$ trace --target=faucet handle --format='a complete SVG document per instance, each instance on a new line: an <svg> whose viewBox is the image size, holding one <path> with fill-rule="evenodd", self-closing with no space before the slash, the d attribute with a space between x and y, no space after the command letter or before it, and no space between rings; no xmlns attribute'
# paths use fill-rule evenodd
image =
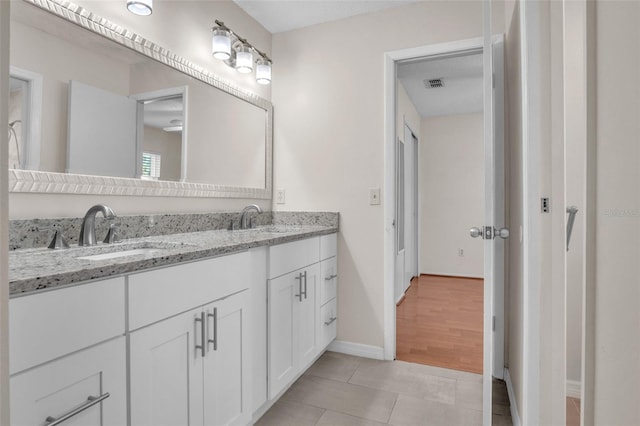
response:
<svg viewBox="0 0 640 426"><path fill-rule="evenodd" d="M38 231L44 231L53 230L55 231L53 237L52 241L49 243L48 248L51 249L65 249L69 248L69 244L67 242L60 226L55 224L51 226L43 227L38 228Z"/></svg>
<svg viewBox="0 0 640 426"><path fill-rule="evenodd" d="M111 222L113 223L110 223L108 231L104 240L103 239L103 243L111 244L115 243L119 241L117 231L117 227L120 225L116 223Z"/></svg>

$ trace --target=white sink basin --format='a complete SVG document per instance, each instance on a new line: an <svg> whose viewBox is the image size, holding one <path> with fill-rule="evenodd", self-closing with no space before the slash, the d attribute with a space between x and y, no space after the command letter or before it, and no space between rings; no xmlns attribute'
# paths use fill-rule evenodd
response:
<svg viewBox="0 0 640 426"><path fill-rule="evenodd" d="M126 257L135 256L139 256L145 258L152 257L158 254L163 251L163 249L153 248L142 248L138 249L134 249L93 255L76 257L78 259L92 261L98 261L111 260Z"/></svg>

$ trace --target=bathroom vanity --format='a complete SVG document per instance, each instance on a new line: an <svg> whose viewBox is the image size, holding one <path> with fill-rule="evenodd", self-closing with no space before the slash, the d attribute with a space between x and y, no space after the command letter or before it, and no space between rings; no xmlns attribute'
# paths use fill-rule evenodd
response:
<svg viewBox="0 0 640 426"><path fill-rule="evenodd" d="M238 231L209 231L134 239L117 244L59 250L37 249L16 250L11 253L12 297L10 304L11 396L12 424L28 424L137 425L204 425L251 424L323 353L336 334L337 226L277 226Z"/></svg>

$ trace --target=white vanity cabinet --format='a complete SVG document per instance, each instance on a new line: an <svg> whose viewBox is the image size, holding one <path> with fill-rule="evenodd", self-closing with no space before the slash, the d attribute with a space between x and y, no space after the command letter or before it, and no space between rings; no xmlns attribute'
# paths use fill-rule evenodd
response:
<svg viewBox="0 0 640 426"><path fill-rule="evenodd" d="M125 319L124 278L115 278L77 286L15 298L10 300L11 412L12 425L46 425L69 416L63 425L125 425L127 421Z"/></svg>
<svg viewBox="0 0 640 426"><path fill-rule="evenodd" d="M249 296L248 288L250 267L247 252L129 276L129 293L130 327L140 327L130 332L130 367L131 425L245 425L251 421L251 370Z"/></svg>
<svg viewBox="0 0 640 426"><path fill-rule="evenodd" d="M269 399L277 397L303 370L307 368L335 337L336 318L335 311L337 267L336 260L335 233L328 236L316 237L285 244L270 247L268 293ZM325 284L325 277L329 277Z"/></svg>
<svg viewBox="0 0 640 426"><path fill-rule="evenodd" d="M293 380L301 369L314 359L318 350L317 325L318 320L317 297L317 283L319 275L319 266L315 264L308 267L284 275L269 281L269 335L268 339L269 351L269 395L272 399Z"/></svg>
<svg viewBox="0 0 640 426"><path fill-rule="evenodd" d="M318 333L321 347L326 347L336 338L337 326L337 286L338 276L337 253L337 234L332 234L320 237L320 254L321 258L320 267L321 273L319 281L320 291L320 320L318 324Z"/></svg>

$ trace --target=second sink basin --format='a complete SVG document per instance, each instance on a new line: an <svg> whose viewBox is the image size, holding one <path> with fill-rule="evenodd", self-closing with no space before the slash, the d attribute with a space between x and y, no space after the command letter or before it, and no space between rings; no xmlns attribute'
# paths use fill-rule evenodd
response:
<svg viewBox="0 0 640 426"><path fill-rule="evenodd" d="M149 258L161 255L170 251L170 250L183 248L188 245L181 244L158 242L142 242L138 243L130 243L103 245L89 247L80 255L75 258L82 260L98 262L100 261L119 260L130 257L137 257L143 259Z"/></svg>
<svg viewBox="0 0 640 426"><path fill-rule="evenodd" d="M106 253L84 256L80 256L76 258L82 260L96 261L100 261L109 260L131 256L135 256L152 257L162 251L164 249L143 248L139 249L135 249Z"/></svg>

